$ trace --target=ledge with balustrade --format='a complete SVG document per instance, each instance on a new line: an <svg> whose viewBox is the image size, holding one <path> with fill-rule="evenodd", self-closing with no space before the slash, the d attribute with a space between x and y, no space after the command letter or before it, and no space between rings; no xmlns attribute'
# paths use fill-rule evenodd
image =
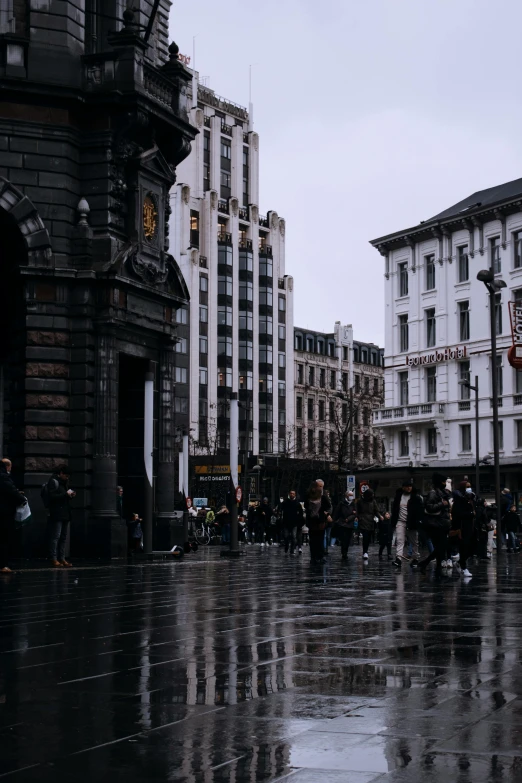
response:
<svg viewBox="0 0 522 783"><path fill-rule="evenodd" d="M460 414L469 412L469 417L464 417L468 419L473 417L475 413L475 402L471 400L461 400L442 403L437 402L416 404L382 408L373 411L373 423L382 426L398 425L410 421L432 421L438 417L442 417L447 420L458 419ZM505 413L512 409L522 408L522 394L499 396L499 408ZM487 416L492 405L492 401L489 397L485 401L479 399L479 412L481 416ZM487 405L487 409L482 407L482 401Z"/></svg>

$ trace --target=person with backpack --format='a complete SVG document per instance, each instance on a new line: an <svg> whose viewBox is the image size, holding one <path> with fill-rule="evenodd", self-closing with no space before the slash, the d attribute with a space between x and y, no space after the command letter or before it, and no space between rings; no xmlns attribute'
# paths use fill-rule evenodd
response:
<svg viewBox="0 0 522 783"><path fill-rule="evenodd" d="M56 568L71 567L71 563L65 559L65 548L69 524L71 517L70 500L76 496L76 492L69 488L69 467L63 464L58 467L45 485L43 485L41 493L44 504L49 511L49 553L52 566Z"/></svg>
<svg viewBox="0 0 522 783"><path fill-rule="evenodd" d="M27 498L16 487L10 475L12 465L9 459L5 458L0 461L0 573L11 573L11 569L7 565L10 553L15 529L15 514L17 507L27 502Z"/></svg>
<svg viewBox="0 0 522 783"><path fill-rule="evenodd" d="M426 495L424 518L423 524L426 531L426 535L431 539L434 549L428 556L419 562L418 566L421 573L425 574L427 566L432 560L436 558L436 575L440 576L442 572L442 562L445 558L450 527L450 494L446 488L447 477L440 473L434 473L432 479L433 489Z"/></svg>

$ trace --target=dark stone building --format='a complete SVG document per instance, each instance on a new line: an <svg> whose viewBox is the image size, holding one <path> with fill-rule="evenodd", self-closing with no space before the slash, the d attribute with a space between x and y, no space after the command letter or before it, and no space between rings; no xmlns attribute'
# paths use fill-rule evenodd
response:
<svg viewBox="0 0 522 783"><path fill-rule="evenodd" d="M156 527L171 524L174 514L180 434L189 426L176 405L176 392L187 398L188 335L188 292L175 259L168 252L169 190L175 180L175 167L189 152L196 130L189 124L185 96L189 76L167 37L170 0L133 0L131 12L122 0L3 0L0 15L0 439L2 453L13 460L13 477L29 496L35 520L24 532L21 547L25 556L43 553L45 518L39 489L57 464L67 462L72 470L71 484L77 491L71 535L71 554L118 556L126 550L126 530L116 513L116 485L124 485L127 510L146 514L144 447L146 377L153 379L154 391L149 424L153 428L154 516Z"/></svg>

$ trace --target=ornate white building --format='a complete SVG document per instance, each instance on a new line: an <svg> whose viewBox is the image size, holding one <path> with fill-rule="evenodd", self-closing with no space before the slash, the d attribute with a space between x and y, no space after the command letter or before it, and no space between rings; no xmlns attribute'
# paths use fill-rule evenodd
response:
<svg viewBox="0 0 522 783"><path fill-rule="evenodd" d="M383 255L385 270L385 407L374 413L374 422L382 429L388 465L452 469L452 476L468 473L475 461L474 403L469 389L459 382L479 379L480 457L490 461L493 448L490 330L488 295L484 285L475 278L480 270L492 267L497 278L502 278L508 286L496 295L496 313L500 407L501 481L516 492L518 488L522 455L522 375L507 363L507 350L512 343L508 307L509 300L522 301L522 178L475 194L416 226L373 240L371 244ZM493 472L486 465L483 469L484 485L490 487Z"/></svg>
<svg viewBox="0 0 522 783"><path fill-rule="evenodd" d="M284 451L286 429L294 420L293 310L293 279L285 274L285 221L273 210L264 215L259 212L259 136L253 129L246 109L216 95L211 89L198 85L197 105L191 109L190 116L199 133L192 145L192 152L178 168L177 183L171 193L171 249L181 268L191 295L190 326L191 337L189 376L186 380L192 442L196 454L211 454L228 447L228 401L232 392L238 392L240 403L240 450L254 454Z"/></svg>

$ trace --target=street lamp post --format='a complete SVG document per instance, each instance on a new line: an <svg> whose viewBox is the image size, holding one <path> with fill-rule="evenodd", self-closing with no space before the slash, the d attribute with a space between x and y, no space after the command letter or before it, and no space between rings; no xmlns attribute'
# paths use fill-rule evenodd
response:
<svg viewBox="0 0 522 783"><path fill-rule="evenodd" d="M230 540L229 549L221 551L221 556L234 558L240 556L238 536L238 507L237 492L239 487L238 472L238 438L239 434L238 407L238 397L237 392L232 392L230 400L230 501L229 505L230 519Z"/></svg>
<svg viewBox="0 0 522 783"><path fill-rule="evenodd" d="M480 494L480 463L479 440L479 389L478 376L475 376L475 384L473 385L468 381L460 381L461 385L467 388L475 393L475 436L476 446L475 483L475 490L477 499Z"/></svg>
<svg viewBox="0 0 522 783"><path fill-rule="evenodd" d="M496 528L497 556L500 556L502 536L501 534L500 479L499 448L498 407L498 385L497 362L496 329L495 304L495 296L501 289L506 287L506 282L499 278L495 278L494 269L478 271L477 279L484 283L489 295L492 374L492 392L493 426L494 473L496 512Z"/></svg>

